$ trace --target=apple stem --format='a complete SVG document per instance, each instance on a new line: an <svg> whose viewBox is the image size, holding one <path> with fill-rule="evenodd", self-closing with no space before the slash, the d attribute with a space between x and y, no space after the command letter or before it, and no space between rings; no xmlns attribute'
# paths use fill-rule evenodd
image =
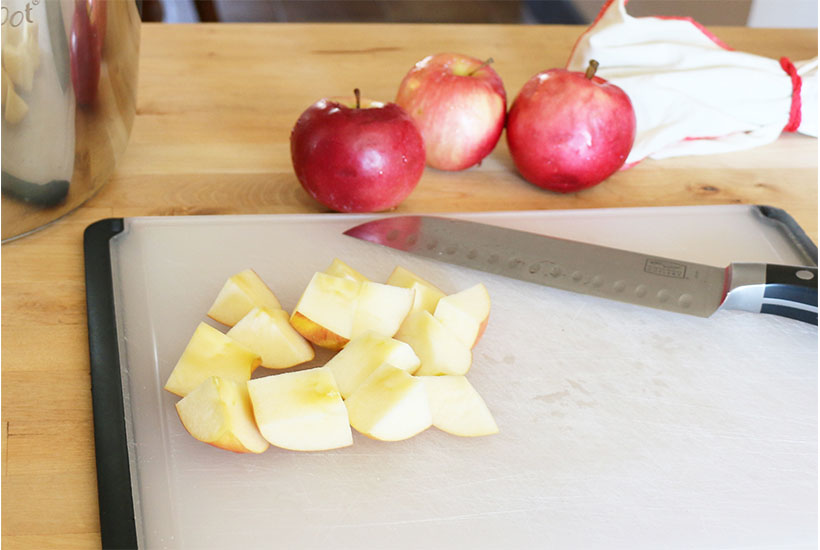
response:
<svg viewBox="0 0 820 550"><path fill-rule="evenodd" d="M590 80L594 77L599 65L599 64L595 59L591 59L585 73L585 77Z"/></svg>
<svg viewBox="0 0 820 550"><path fill-rule="evenodd" d="M360 109L360 102L361 98L360 89L356 88L355 87L354 92L354 93L356 101L356 109Z"/></svg>
<svg viewBox="0 0 820 550"><path fill-rule="evenodd" d="M485 67L494 62L494 58L490 57L468 74L467 76L472 76L478 71Z"/></svg>

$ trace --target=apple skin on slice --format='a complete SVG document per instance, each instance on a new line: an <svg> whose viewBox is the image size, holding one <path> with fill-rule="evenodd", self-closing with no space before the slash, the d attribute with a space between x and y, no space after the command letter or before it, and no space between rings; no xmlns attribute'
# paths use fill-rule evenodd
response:
<svg viewBox="0 0 820 550"><path fill-rule="evenodd" d="M349 414L350 424L359 432L374 439L385 441L398 441L407 439L429 428L432 424L432 415L424 385L420 379L395 366L385 363L377 368L353 393L345 402Z"/></svg>
<svg viewBox="0 0 820 550"><path fill-rule="evenodd" d="M243 383L250 379L252 373L261 363L260 356L207 323L201 322L198 326L165 384L164 389L179 396L183 397L212 375L227 378Z"/></svg>
<svg viewBox="0 0 820 550"><path fill-rule="evenodd" d="M289 316L286 311L279 309L270 310L262 308L254 308L228 331L227 335L261 356L261 365L267 368L276 369L282 369L292 367L312 360L316 356L313 347L293 327L289 321Z"/></svg>
<svg viewBox="0 0 820 550"><path fill-rule="evenodd" d="M373 371L384 363L389 363L412 374L420 365L420 360L408 344L379 334L375 332L369 332L361 336L353 339L339 352L324 365L332 371L342 396L346 400Z"/></svg>
<svg viewBox="0 0 820 550"><path fill-rule="evenodd" d="M195 438L216 447L239 453L263 453L270 445L261 435L256 426L246 385L230 379L213 376L207 379L176 403L176 410L185 429Z"/></svg>
<svg viewBox="0 0 820 550"><path fill-rule="evenodd" d="M441 298L445 297L445 293L436 286L403 267L397 266L387 279L386 284L415 290L414 302L411 308L411 312L423 310L433 313L438 302Z"/></svg>
<svg viewBox="0 0 820 550"><path fill-rule="evenodd" d="M443 375L447 374L462 375L469 370L472 360L471 350L454 334L444 326L441 322L428 312L423 310L410 314L394 337L398 340L408 343L422 362L415 375Z"/></svg>
<svg viewBox="0 0 820 550"><path fill-rule="evenodd" d="M352 444L352 434L346 409L331 371L325 366L310 369L279 374L253 379L247 383L257 425L263 437L274 446L296 451L318 451L344 447Z"/></svg>
<svg viewBox="0 0 820 550"><path fill-rule="evenodd" d="M481 337L487 325L491 303L486 287L480 283L454 294L446 296L440 299L433 315L447 328L452 332L466 345L472 349Z"/></svg>
<svg viewBox="0 0 820 550"><path fill-rule="evenodd" d="M498 427L490 411L481 396L464 376L446 375L442 376L422 376L418 377L424 384L432 412L433 426L451 434L461 436L482 436L498 433Z"/></svg>
<svg viewBox="0 0 820 550"><path fill-rule="evenodd" d="M233 326L243 318L250 311L256 307L271 309L281 309L280 303L274 293L264 282L253 269L246 269L232 276L226 281L207 313L210 318L227 326Z"/></svg>

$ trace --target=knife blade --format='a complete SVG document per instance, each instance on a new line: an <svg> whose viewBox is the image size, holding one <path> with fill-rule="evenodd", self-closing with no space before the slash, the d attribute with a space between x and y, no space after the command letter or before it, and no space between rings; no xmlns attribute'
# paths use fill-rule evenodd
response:
<svg viewBox="0 0 820 550"><path fill-rule="evenodd" d="M719 267L645 254L459 219L415 215L386 217L355 226L345 231L345 235L431 259L559 289L678 313L707 317L721 308L773 314L817 325L817 267L753 263L736 263Z"/></svg>

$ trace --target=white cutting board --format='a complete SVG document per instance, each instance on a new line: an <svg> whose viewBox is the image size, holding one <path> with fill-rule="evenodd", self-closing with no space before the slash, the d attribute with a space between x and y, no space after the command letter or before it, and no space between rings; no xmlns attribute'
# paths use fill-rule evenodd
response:
<svg viewBox="0 0 820 550"><path fill-rule="evenodd" d="M719 312L707 320L582 296L417 258L340 235L342 231L371 217L334 215L278 215L127 219L125 232L112 239L112 258L139 536L143 548L340 548L344 549L721 548L817 548L817 328L793 320L741 312ZM176 398L161 389L174 364L227 276L252 267L271 285L285 308L291 310L312 273L328 266L335 256L380 282L400 263L451 293L483 281L494 301L490 320L468 376L495 415L501 433L486 438L460 438L431 429L405 442L384 443L355 434L352 448L304 454L273 448L258 456L238 455L202 444L186 434L173 409ZM465 218L721 266L731 261L802 262L781 231L745 206L473 214ZM316 365L327 359L327 353L318 353Z"/></svg>

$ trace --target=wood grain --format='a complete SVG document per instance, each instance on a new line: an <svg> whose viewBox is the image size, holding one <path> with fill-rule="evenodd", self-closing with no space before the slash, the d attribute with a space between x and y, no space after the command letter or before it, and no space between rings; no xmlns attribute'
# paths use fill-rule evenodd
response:
<svg viewBox="0 0 820 550"><path fill-rule="evenodd" d="M2 544L8 548L91 548L100 546L97 503L82 252L82 230L97 219L115 216L324 212L301 188L293 174L289 157L289 132L300 112L323 96L348 94L355 86L374 99L391 100L404 73L423 56L440 51L461 51L481 58L492 57L511 97L534 72L563 64L582 28L564 26L323 24L173 25L145 24L142 31L137 112L128 149L110 182L81 208L36 233L2 246L2 447ZM542 191L516 176L504 141L481 166L459 174L427 169L417 189L397 210L404 212L432 212L758 203L780 207L792 214L816 243L817 237L817 140L789 134L770 145L749 151L693 158L646 161L583 193L562 195ZM710 29L735 49L776 58L785 55L797 61L817 55L817 31L728 28Z"/></svg>

